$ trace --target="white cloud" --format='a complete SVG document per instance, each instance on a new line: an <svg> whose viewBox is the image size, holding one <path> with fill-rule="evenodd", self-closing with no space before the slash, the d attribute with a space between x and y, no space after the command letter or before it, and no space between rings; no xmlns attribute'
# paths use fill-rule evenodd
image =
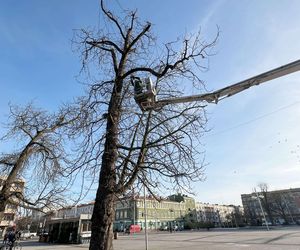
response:
<svg viewBox="0 0 300 250"><path fill-rule="evenodd" d="M215 1L211 1L210 4L207 9L206 15L200 19L199 23L203 30L205 34L207 32L209 27L211 26L213 18L218 14L222 7L225 2L224 0L217 0ZM215 24L212 25L216 25L216 22Z"/></svg>

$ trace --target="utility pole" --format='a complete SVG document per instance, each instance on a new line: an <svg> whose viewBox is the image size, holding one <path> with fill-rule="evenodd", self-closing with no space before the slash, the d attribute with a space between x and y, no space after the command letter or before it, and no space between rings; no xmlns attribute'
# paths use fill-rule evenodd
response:
<svg viewBox="0 0 300 250"><path fill-rule="evenodd" d="M135 193L133 188L133 225L135 225L135 219L136 214L135 209L136 204L135 199ZM133 228L133 234L135 234L135 226Z"/></svg>
<svg viewBox="0 0 300 250"><path fill-rule="evenodd" d="M261 211L262 211L262 215L263 215L267 230L269 231L269 229L268 222L267 222L265 214L261 203L260 198L255 188L254 187L254 191L256 195L256 197L259 203Z"/></svg>
<svg viewBox="0 0 300 250"><path fill-rule="evenodd" d="M146 187L144 182L144 188L143 186L144 190L144 220L145 230L144 228L145 232L145 249L148 250L148 238L147 223L147 215L146 200Z"/></svg>

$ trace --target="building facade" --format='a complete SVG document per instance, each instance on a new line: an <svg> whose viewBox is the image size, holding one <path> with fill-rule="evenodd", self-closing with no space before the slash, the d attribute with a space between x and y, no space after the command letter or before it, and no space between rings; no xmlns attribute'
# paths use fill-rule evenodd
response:
<svg viewBox="0 0 300 250"><path fill-rule="evenodd" d="M122 232L129 228L130 224L140 225L142 229L157 230L181 230L188 224L195 224L202 221L209 222L213 222L216 226L223 225L228 214L233 214L237 207L233 206L217 205L212 205L205 203L196 203L194 199L185 195L179 194L175 194L165 198L156 199L150 196L145 197L137 195L134 195L121 198L116 201L115 208L114 230ZM54 242L87 242L91 235L91 217L93 212L94 202L65 208L49 213L46 221L46 229L49 233L49 241Z"/></svg>
<svg viewBox="0 0 300 250"><path fill-rule="evenodd" d="M294 189L287 189L264 192L260 192L247 194L242 194L241 197L244 209L247 222L251 225L260 225L266 223L263 218L266 218L268 224L293 224L300 223L300 188L296 188Z"/></svg>
<svg viewBox="0 0 300 250"><path fill-rule="evenodd" d="M114 230L119 231L123 231L131 225L136 224L140 225L143 230L146 227L151 230L156 230L183 229L186 222L197 222L195 202L194 198L179 194L170 196L159 201L149 196L145 198L136 195L129 197L125 197L117 201L115 207L115 215ZM86 242L89 238L91 234L91 220L94 204L94 202L86 204L64 208L57 211L53 211L47 215L46 224L46 229L49 233L49 241L54 242Z"/></svg>
<svg viewBox="0 0 300 250"><path fill-rule="evenodd" d="M116 205L115 226L115 230L122 231L132 224L137 224L144 228L156 230L179 229L184 229L184 223L188 221L195 222L197 221L195 210L195 201L193 198L180 194L176 194L163 199L157 200L149 195L145 200L144 197L135 196L119 200Z"/></svg>
<svg viewBox="0 0 300 250"><path fill-rule="evenodd" d="M47 241L55 243L57 242L62 243L83 243L86 241L88 241L91 235L91 219L94 206L94 202L89 202L91 203L76 205L78 206L72 206L60 209L56 211L51 211L47 213L44 217L45 224L44 226L44 230L49 233Z"/></svg>
<svg viewBox="0 0 300 250"><path fill-rule="evenodd" d="M16 217L17 213L17 210L18 206L14 204L7 204L3 213L4 214L0 214L0 236L4 235L7 228L15 224ZM18 179L12 184L11 189L12 192L18 192L23 193L25 184L25 181ZM2 187L6 179L6 177L0 176L0 191ZM17 203L18 203L17 199L16 202Z"/></svg>
<svg viewBox="0 0 300 250"><path fill-rule="evenodd" d="M241 223L241 216L243 216L243 209L241 206L229 205L225 205L213 204L197 202L196 205L196 211L197 221L203 223L211 223L219 227L235 227L240 225Z"/></svg>

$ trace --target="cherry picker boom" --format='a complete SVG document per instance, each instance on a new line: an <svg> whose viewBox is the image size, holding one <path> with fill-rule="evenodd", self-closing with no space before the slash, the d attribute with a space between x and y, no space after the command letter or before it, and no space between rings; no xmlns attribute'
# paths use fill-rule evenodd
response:
<svg viewBox="0 0 300 250"><path fill-rule="evenodd" d="M141 96L140 92L138 97L135 93L135 99L138 104L143 111L153 110L152 109L156 110L170 104L185 103L187 102L204 101L208 103L213 103L217 104L221 100L225 98L229 97L243 91L249 88L272 80L295 72L300 71L300 60L298 60L293 62L279 67L247 79L215 91L203 94L187 96L179 97L175 97L167 99L156 100L156 92L149 77L144 80L146 83L146 90Z"/></svg>

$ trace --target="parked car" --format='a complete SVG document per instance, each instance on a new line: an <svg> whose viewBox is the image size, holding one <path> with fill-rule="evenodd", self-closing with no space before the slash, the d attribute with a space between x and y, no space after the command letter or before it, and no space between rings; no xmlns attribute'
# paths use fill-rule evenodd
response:
<svg viewBox="0 0 300 250"><path fill-rule="evenodd" d="M270 222L266 222L268 223L264 222L263 221L262 226L267 226L265 225L271 226L273 224Z"/></svg>
<svg viewBox="0 0 300 250"><path fill-rule="evenodd" d="M29 230L25 230L21 232L21 238L24 239L32 239L32 238L37 236L37 233L35 232L30 232Z"/></svg>
<svg viewBox="0 0 300 250"><path fill-rule="evenodd" d="M169 228L166 224L165 226L161 226L160 229L162 231L168 231L169 229Z"/></svg>
<svg viewBox="0 0 300 250"><path fill-rule="evenodd" d="M136 233L141 231L141 226L139 225L131 225L126 229L126 233L131 234L132 233Z"/></svg>

